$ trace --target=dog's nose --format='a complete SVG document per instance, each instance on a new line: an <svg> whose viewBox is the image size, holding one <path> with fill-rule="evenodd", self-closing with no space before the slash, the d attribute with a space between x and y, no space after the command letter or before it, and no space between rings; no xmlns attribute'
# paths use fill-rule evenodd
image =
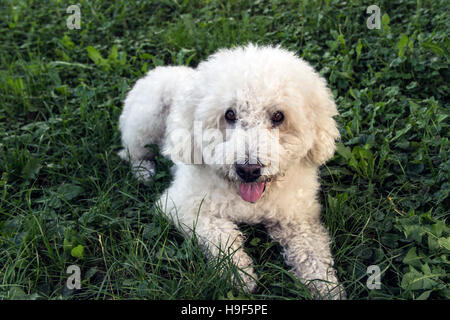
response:
<svg viewBox="0 0 450 320"><path fill-rule="evenodd" d="M242 181L249 182L253 182L257 180L261 175L261 165L257 164L235 164L235 169L238 176L244 180Z"/></svg>

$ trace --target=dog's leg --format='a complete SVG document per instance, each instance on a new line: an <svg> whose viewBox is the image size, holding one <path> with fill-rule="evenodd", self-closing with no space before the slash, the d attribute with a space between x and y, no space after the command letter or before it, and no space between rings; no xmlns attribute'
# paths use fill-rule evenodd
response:
<svg viewBox="0 0 450 320"><path fill-rule="evenodd" d="M193 70L185 67L159 67L149 72L144 78L137 81L126 97L123 110L119 119L119 127L123 148L118 154L123 160L131 162L133 173L139 180L145 182L149 181L155 172L155 165L153 161L154 153L146 146L152 144L156 144L161 147L166 128L166 120L171 109L173 100L176 95L178 88L182 86Z"/></svg>
<svg viewBox="0 0 450 320"><path fill-rule="evenodd" d="M228 220L215 217L210 219L202 217L198 221L195 231L200 243L207 250L207 254L213 262L217 258L221 258L229 256L234 264L239 268L239 276L245 284L244 290L253 291L256 287L256 275L252 267L253 261L243 250L244 237L237 227L236 224ZM235 277L234 278L237 284L239 282Z"/></svg>
<svg viewBox="0 0 450 320"><path fill-rule="evenodd" d="M312 292L315 299L331 299L336 300L341 299L345 299L345 291L339 283L337 279L329 246L329 237L327 231L318 220L310 221L304 220L295 223L291 222L284 224L278 223L267 227L272 238L283 246L284 251L283 253L287 264L294 268L292 270L298 279L305 281Z"/></svg>

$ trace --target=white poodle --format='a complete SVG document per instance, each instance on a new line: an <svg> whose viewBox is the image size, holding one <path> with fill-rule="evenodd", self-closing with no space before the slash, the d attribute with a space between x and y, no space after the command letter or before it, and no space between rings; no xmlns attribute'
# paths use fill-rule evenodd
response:
<svg viewBox="0 0 450 320"><path fill-rule="evenodd" d="M332 95L325 81L309 64L292 53L278 47L248 45L244 47L219 50L195 69L186 67L157 67L137 82L126 98L119 125L124 149L118 154L124 159L131 162L135 175L145 182L154 174L153 155L146 145L159 144L163 154L174 162L174 179L166 194L159 199L161 207L180 229L190 237L194 231L211 258L229 254L240 271L239 276L250 291L256 288L256 277L252 266L252 259L243 251L244 236L237 227L237 223L264 224L272 238L283 246L286 263L292 267L292 272L310 288L315 298L332 299L345 298L345 293L337 279L329 246L330 238L320 220L320 205L317 199L319 187L318 168L333 156L339 132L333 117L338 114Z"/></svg>

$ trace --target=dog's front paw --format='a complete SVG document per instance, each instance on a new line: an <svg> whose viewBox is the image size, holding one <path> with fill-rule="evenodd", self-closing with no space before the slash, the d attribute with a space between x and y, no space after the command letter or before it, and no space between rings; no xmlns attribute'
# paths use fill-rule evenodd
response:
<svg viewBox="0 0 450 320"><path fill-rule="evenodd" d="M322 280L313 280L308 283L308 288L311 290L313 298L316 300L346 300L346 293L344 287L336 282L330 282Z"/></svg>
<svg viewBox="0 0 450 320"><path fill-rule="evenodd" d="M233 276L233 280L237 286L241 286L245 293L251 293L255 291L257 287L257 276L252 267L247 267L247 268L239 270L239 272L238 276Z"/></svg>
<svg viewBox="0 0 450 320"><path fill-rule="evenodd" d="M144 182L149 182L155 173L155 166L153 162L148 160L143 160L141 161L133 161L132 164L132 171L136 178L140 181L146 183Z"/></svg>

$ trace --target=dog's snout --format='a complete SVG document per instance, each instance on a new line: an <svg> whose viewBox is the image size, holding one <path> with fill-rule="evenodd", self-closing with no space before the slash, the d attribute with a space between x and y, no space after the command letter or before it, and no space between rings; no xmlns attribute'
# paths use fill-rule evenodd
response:
<svg viewBox="0 0 450 320"><path fill-rule="evenodd" d="M261 175L261 170L262 166L258 164L235 164L235 169L237 174L243 181L248 182L253 182L257 180Z"/></svg>

